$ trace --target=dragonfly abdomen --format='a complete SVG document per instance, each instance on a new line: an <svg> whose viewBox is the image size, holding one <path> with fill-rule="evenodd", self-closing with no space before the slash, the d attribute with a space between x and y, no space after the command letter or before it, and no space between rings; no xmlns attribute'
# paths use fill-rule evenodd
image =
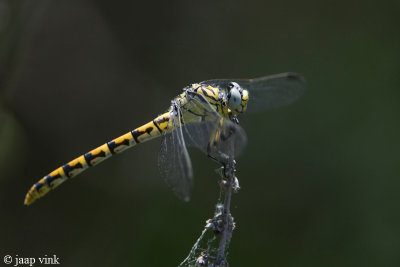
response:
<svg viewBox="0 0 400 267"><path fill-rule="evenodd" d="M57 187L62 183L70 178L74 177L90 167L96 165L115 154L121 153L127 149L136 145L136 144L145 142L160 136L167 128L170 117L169 111L159 116L146 124L131 131L100 146L80 156L60 167L44 177L31 187L25 198L24 204L29 205L39 198L41 198L51 190Z"/></svg>

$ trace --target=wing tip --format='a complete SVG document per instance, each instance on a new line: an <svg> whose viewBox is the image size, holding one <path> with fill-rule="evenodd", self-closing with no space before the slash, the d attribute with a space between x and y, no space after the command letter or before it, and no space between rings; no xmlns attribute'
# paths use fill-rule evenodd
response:
<svg viewBox="0 0 400 267"><path fill-rule="evenodd" d="M301 92L301 93L299 96L304 93L307 89L308 85L306 79L301 74L294 72L287 72L285 74L288 80L296 84L297 84L298 88Z"/></svg>
<svg viewBox="0 0 400 267"><path fill-rule="evenodd" d="M285 73L287 78L297 80L301 80L299 81L305 82L305 78L302 75L295 72L289 72Z"/></svg>

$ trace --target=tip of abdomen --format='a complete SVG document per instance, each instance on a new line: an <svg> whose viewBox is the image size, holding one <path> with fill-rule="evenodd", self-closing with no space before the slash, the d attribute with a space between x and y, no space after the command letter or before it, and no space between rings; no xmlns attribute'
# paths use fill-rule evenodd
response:
<svg viewBox="0 0 400 267"><path fill-rule="evenodd" d="M24 204L25 205L29 205L36 201L39 198L49 191L50 190L45 190L47 191L43 194L40 194L37 188L36 189L36 184L32 186L28 192L25 197Z"/></svg>
<svg viewBox="0 0 400 267"><path fill-rule="evenodd" d="M26 195L24 202L25 205L29 205L45 195L50 191L55 188L68 179L66 176L58 176L55 178L51 176L46 176L32 186Z"/></svg>
<svg viewBox="0 0 400 267"><path fill-rule="evenodd" d="M38 183L34 185L33 185L28 192L25 197L24 203L25 205L29 205L36 201L39 197L40 198L46 194L52 189L46 185L41 185L40 190L40 192L38 188Z"/></svg>
<svg viewBox="0 0 400 267"><path fill-rule="evenodd" d="M25 197L24 204L25 205L29 205L33 203L36 199L35 198L31 196L30 192L28 192Z"/></svg>

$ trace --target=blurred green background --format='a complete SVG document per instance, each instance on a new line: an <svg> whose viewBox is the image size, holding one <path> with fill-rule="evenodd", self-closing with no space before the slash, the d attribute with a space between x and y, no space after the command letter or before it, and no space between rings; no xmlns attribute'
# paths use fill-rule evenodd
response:
<svg viewBox="0 0 400 267"><path fill-rule="evenodd" d="M399 166L400 106L400 5L398 1L183 1L137 1L119 0L111 2L103 0L55 1L0 0L0 211L0 266L4 256L37 257L56 254L63 266L176 266L184 259L203 228L206 219L212 217L218 194L216 164L198 151L191 151L195 175L195 186L190 203L182 203L163 182L157 170L157 156L160 140L146 143L113 158L73 179L30 207L23 206L24 195L32 184L49 172L77 156L152 119L167 108L171 100L189 83L215 78L250 78L287 71L299 72L308 79L309 89L299 101L290 106L261 114L249 115L241 120L249 138L247 149L238 160L238 176L242 189L232 198L232 212L237 224L229 250L230 266L400 266L400 170Z"/></svg>

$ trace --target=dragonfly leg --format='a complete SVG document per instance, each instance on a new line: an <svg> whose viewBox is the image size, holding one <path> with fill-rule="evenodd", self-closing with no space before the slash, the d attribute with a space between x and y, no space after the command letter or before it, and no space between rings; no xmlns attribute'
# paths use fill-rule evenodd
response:
<svg viewBox="0 0 400 267"><path fill-rule="evenodd" d="M208 157L218 163L221 164L224 169L226 168L226 163L221 160L220 160L212 155L211 154L207 154Z"/></svg>
<svg viewBox="0 0 400 267"><path fill-rule="evenodd" d="M228 166L226 162L222 160L221 160L214 156L210 153L207 154L208 157L221 165L222 173L225 178L228 178L230 176L228 172L226 171L235 170L236 161L234 160L233 159L232 166ZM219 153L219 154L223 154L225 156L227 155L223 153Z"/></svg>
<svg viewBox="0 0 400 267"><path fill-rule="evenodd" d="M217 158L216 156L212 155L211 147L211 143L210 142L207 146L207 155L208 157L221 165L222 165L223 173L224 177L226 177L226 172L225 174L226 166L226 162L224 162L224 161Z"/></svg>
<svg viewBox="0 0 400 267"><path fill-rule="evenodd" d="M229 165L234 165L232 166L226 166L230 159L229 155L221 151L218 146L219 142L225 143L228 139L233 137L236 129L232 126L226 127L224 124L224 120L220 119L218 123L219 125L215 131L210 137L209 141L207 145L207 156L215 161L220 164L221 164L223 172L222 172L224 177L227 178L228 176L227 170L234 170L235 166L235 161ZM234 123L238 124L239 122L236 117L232 117L231 119Z"/></svg>

